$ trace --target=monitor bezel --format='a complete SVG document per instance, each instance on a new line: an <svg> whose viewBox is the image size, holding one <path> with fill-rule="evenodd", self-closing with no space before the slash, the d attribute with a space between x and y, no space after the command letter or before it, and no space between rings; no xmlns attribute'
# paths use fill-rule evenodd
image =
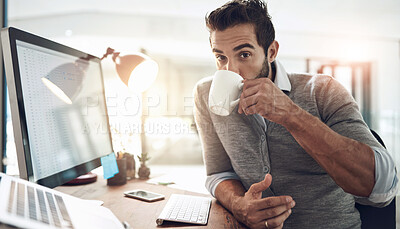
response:
<svg viewBox="0 0 400 229"><path fill-rule="evenodd" d="M30 181L34 181L33 172L27 126L20 74L16 43L17 40L74 56L83 59L97 62L99 64L101 79L105 111L108 131L110 130L108 113L106 104L104 78L101 66L101 59L97 57L72 48L50 40L18 29L13 27L9 27L1 29L1 37L6 76L9 94L15 142L16 144L17 155L20 177ZM52 188L63 184L100 166L101 162L100 157L81 164L53 175L39 179L36 183ZM109 136L111 145L111 154L113 151L111 133L109 131Z"/></svg>

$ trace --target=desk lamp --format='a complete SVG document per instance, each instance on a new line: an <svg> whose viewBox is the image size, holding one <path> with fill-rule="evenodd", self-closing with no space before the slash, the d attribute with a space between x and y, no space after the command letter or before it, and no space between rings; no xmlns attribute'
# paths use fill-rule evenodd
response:
<svg viewBox="0 0 400 229"><path fill-rule="evenodd" d="M80 62L80 58L77 61L60 65L53 69L46 75L41 78L43 84L56 96L66 104L73 104L75 98L81 89L83 80L87 66L84 62ZM66 77L68 80L68 84L65 84ZM71 72L72 70L73 74L63 74L66 73Z"/></svg>
<svg viewBox="0 0 400 229"><path fill-rule="evenodd" d="M101 59L102 60L108 56L108 55L112 55L112 59L116 66L116 70L119 77L126 86L131 90L135 92L145 93L145 92L155 80L158 72L158 64L143 53L136 53L134 54L121 56L119 52L115 52L115 50L111 48L107 48L106 52ZM143 94L142 99L141 129L144 130L144 125L146 120L144 115L144 106L143 100L146 94ZM145 139L146 137L144 131L141 131L140 136L142 152L146 152L145 143Z"/></svg>
<svg viewBox="0 0 400 229"><path fill-rule="evenodd" d="M112 54L112 58L116 66L116 70L119 77L125 85L133 91L139 92L143 92L149 88L151 84L155 81L158 71L158 67L157 63L144 54L140 53L131 54L131 55L120 56L120 53L111 48L107 48L106 52L101 59L102 60L108 56Z"/></svg>
<svg viewBox="0 0 400 229"><path fill-rule="evenodd" d="M158 71L158 64L147 56L141 53L136 53L134 54L121 56L119 52L115 52L115 50L111 48L107 48L106 52L101 59L102 60L108 56L108 55L112 55L112 59L116 66L116 70L119 77L126 86L131 90L137 92L143 92L149 88L151 84L155 81ZM91 177L96 174L88 173L77 178L67 183L70 184L81 184L96 181ZM142 142L144 139L143 133L141 135ZM144 124L144 120L142 115L142 125ZM88 180L91 178L93 180Z"/></svg>

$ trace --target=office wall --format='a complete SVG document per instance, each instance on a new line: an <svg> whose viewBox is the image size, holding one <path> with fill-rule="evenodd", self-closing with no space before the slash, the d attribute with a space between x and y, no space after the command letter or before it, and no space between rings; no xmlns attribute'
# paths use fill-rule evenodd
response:
<svg viewBox="0 0 400 229"><path fill-rule="evenodd" d="M351 61L372 62L371 80L371 105L372 119L371 128L375 130L381 135L396 161L400 166L400 145L396 139L399 139L399 118L400 104L397 99L400 95L399 89L400 83L400 44L399 40L392 38L367 37L359 36L350 37L332 36L321 34L303 34L288 32L282 32L278 36L281 45L280 54L288 60L294 59L301 63L302 57L318 58L325 59L343 61ZM300 71L303 69L289 69L292 71ZM306 69L304 64L303 70Z"/></svg>

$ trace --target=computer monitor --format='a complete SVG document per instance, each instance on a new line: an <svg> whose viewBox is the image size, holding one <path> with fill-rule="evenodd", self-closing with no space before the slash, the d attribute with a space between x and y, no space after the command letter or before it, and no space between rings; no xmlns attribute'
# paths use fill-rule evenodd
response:
<svg viewBox="0 0 400 229"><path fill-rule="evenodd" d="M107 113L104 85L100 59L96 57L66 46L15 28L2 28L1 38L11 110L12 119L20 177L49 187L55 187L86 173L101 165L100 158L113 152L111 137Z"/></svg>

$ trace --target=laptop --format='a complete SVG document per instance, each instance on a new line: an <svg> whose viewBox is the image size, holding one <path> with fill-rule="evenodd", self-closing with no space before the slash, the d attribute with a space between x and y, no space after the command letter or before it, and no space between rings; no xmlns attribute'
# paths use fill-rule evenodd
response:
<svg viewBox="0 0 400 229"><path fill-rule="evenodd" d="M17 227L38 229L55 228L108 228L122 229L125 227L110 210L106 208L79 198L74 197L28 181L12 177L0 172L0 224L3 223Z"/></svg>

